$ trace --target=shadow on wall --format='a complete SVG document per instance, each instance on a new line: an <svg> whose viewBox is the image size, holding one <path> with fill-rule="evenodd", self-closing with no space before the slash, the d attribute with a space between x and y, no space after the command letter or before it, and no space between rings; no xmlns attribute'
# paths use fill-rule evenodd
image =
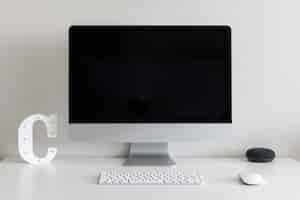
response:
<svg viewBox="0 0 300 200"><path fill-rule="evenodd" d="M63 35L50 34L34 36L18 35L9 36L6 41L1 41L0 48L1 53L0 66L0 90L4 94L0 100L1 112L0 119L1 123L0 130L0 156L16 155L17 151L17 129L21 121L27 116L34 113L42 113L49 114L55 112L59 114L63 125L66 121L66 115L68 83L68 51L67 32L64 37L60 37ZM174 145L174 151L179 151L185 149L186 154L190 154L194 150L192 154L197 156L209 153L216 155L235 155L243 153L246 147L252 144L251 147L271 142L273 146L283 151L278 153L284 156L292 156L300 160L300 146L297 140L299 127L293 120L290 127L288 120L282 123L275 123L271 120L269 121L270 129L262 129L267 126L265 121L258 126L252 129L248 126L254 123L246 122L244 118L241 118L243 124L235 123L238 127L233 136L223 135L218 135L218 140L210 141L209 145L205 142L192 145L184 145L182 144ZM67 134L59 134L57 140L60 143L64 145L64 151L71 154L75 148L77 153L86 148L86 152L92 152L95 154L101 151L106 151L107 156L115 153L119 155L126 150L122 145L116 144L112 147L108 144L104 145L100 148L87 144L79 149L77 144L68 142ZM244 106L249 102L245 101L240 104ZM274 136L266 135L266 132L271 134L276 133ZM222 143L222 149L216 146ZM282 138L288 133L289 135L283 140ZM62 124L61 130L65 130ZM247 109L240 112L245 113ZM260 135L264 138L261 141ZM43 138L40 145L43 145ZM232 141L233 137L237 141Z"/></svg>
<svg viewBox="0 0 300 200"><path fill-rule="evenodd" d="M57 37L54 35L39 36L37 37L24 35L17 38L10 38L0 46L0 51L5 53L3 57L0 61L1 66L0 73L1 81L0 90L5 92L6 95L1 110L2 123L0 133L0 152L4 155L13 154L17 153L17 129L22 120L27 116L34 113L43 113L47 114L54 113L59 113L65 121L65 114L67 94L67 74L68 70L67 51L67 41L62 37Z"/></svg>

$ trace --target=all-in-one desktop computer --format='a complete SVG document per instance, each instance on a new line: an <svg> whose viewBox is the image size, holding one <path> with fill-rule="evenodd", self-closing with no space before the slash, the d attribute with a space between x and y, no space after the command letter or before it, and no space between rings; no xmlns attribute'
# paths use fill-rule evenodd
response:
<svg viewBox="0 0 300 200"><path fill-rule="evenodd" d="M173 136L170 130L182 127L183 123L186 127L195 125L200 126L210 125L208 129L232 122L231 93L231 32L229 26L161 26L72 26L69 31L69 122L72 129L80 130L81 134L89 134L89 129L106 138L121 137L122 133L130 135L120 140L131 142L128 158L126 165L172 165L176 163L168 155L167 143ZM189 133L185 130L179 138L190 138Z"/></svg>

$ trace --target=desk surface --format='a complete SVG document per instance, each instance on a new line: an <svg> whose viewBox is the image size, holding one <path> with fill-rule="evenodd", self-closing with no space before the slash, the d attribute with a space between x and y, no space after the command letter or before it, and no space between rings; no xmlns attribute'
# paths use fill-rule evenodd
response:
<svg viewBox="0 0 300 200"><path fill-rule="evenodd" d="M126 199L130 200L171 199L169 200L184 199L189 200L196 199L221 200L219 199L234 200L267 200L280 200L285 199L292 200L300 199L300 163L291 159L278 159L272 163L262 164L249 163L242 159L225 159L221 158L209 159L184 159L180 158L176 160L179 167L198 169L204 177L206 184L199 186L105 186L101 186L96 184L98 172L101 167L107 167L120 166L124 160L122 159L75 159L55 160L50 165L38 166L29 165L17 160L10 159L6 159L0 162L0 199L15 200L76 200L89 199L87 200L99 199L103 200ZM247 186L243 185L238 181L237 174L244 171L254 171L262 174L269 183L263 186Z"/></svg>

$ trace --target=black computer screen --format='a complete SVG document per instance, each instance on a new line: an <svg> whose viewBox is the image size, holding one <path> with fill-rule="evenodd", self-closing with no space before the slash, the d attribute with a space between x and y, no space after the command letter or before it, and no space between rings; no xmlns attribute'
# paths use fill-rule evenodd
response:
<svg viewBox="0 0 300 200"><path fill-rule="evenodd" d="M72 26L69 31L69 123L76 123L188 123L192 122L199 123L231 123L231 32L229 26Z"/></svg>

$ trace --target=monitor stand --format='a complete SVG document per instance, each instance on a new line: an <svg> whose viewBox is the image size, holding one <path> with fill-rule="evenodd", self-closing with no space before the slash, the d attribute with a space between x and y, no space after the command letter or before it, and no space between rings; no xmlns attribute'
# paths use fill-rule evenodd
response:
<svg viewBox="0 0 300 200"><path fill-rule="evenodd" d="M126 166L173 166L176 164L171 158L168 152L168 143L130 143L130 147L128 157L124 164Z"/></svg>

